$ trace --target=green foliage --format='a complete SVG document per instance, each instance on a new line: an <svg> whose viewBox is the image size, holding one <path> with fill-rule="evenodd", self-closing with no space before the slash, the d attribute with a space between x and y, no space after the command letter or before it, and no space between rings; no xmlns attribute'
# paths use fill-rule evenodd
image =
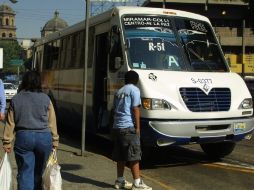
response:
<svg viewBox="0 0 254 190"><path fill-rule="evenodd" d="M13 59L19 59L23 58L21 56L23 51L22 47L18 44L18 41L14 40L0 40L0 48L3 48L3 68L2 72L7 73L13 73L13 74L17 72L17 66L13 66L10 64L10 60ZM21 71L24 69L22 65L21 67Z"/></svg>

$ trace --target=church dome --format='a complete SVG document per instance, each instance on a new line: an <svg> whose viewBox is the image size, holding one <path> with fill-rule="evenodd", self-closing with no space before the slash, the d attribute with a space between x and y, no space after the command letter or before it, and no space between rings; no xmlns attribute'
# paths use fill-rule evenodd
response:
<svg viewBox="0 0 254 190"><path fill-rule="evenodd" d="M59 17L59 12L57 11L55 11L55 15L53 19L49 20L45 25L44 24L43 31L58 31L64 28L68 27L68 26L67 22Z"/></svg>
<svg viewBox="0 0 254 190"><path fill-rule="evenodd" d="M12 8L9 6L5 4L1 4L3 5L0 5L0 12L6 13L15 14Z"/></svg>

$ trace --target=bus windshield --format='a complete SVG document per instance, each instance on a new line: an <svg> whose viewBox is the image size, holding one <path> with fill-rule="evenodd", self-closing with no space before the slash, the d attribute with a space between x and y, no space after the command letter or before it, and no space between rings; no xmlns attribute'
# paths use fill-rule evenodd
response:
<svg viewBox="0 0 254 190"><path fill-rule="evenodd" d="M160 16L140 16L126 15L122 18L125 34L125 41L127 48L128 60L131 68L140 69L150 69L165 70L180 71L184 70L199 71L206 71L211 72L216 71L220 71L224 72L229 70L222 56L222 54L209 25L205 22L184 18L179 18L175 17L171 18ZM173 22L175 23L175 27L173 27Z"/></svg>

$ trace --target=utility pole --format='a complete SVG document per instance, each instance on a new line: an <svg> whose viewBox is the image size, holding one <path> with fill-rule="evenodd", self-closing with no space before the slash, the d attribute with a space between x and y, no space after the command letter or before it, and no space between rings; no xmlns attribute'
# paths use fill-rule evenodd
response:
<svg viewBox="0 0 254 190"><path fill-rule="evenodd" d="M85 59L83 77L83 112L82 117L83 115L82 124L82 131L81 148L81 156L84 156L85 150L85 143L86 125L86 103L87 85L87 74L88 56L88 40L89 26L90 8L90 0L86 0L86 12L85 29Z"/></svg>
<svg viewBox="0 0 254 190"><path fill-rule="evenodd" d="M90 0L86 0L86 12L85 29L85 49L85 58L83 80L84 85L83 86L83 112L82 117L83 115L82 124L82 130L81 155L84 156L85 150L85 141L86 123L86 103L87 85L87 74L88 56L88 38L89 26L90 8ZM19 2L16 0L10 0L10 2L15 3ZM19 69L18 67L18 71L19 73Z"/></svg>

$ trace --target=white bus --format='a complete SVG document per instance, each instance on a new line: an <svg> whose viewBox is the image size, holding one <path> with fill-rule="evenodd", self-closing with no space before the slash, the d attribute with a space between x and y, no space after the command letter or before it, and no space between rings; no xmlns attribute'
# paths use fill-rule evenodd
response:
<svg viewBox="0 0 254 190"><path fill-rule="evenodd" d="M155 146L182 145L193 143L198 143L207 154L213 157L222 157L229 154L233 151L236 142L245 139L250 139L254 128L252 98L243 80L238 74L230 72L229 68L209 20L203 16L183 11L157 8L133 7L116 7L106 12L91 18L89 28L89 46L87 76L87 132L98 133L110 133L110 115L115 91L124 85L124 73L129 70L134 70L140 75L139 87L141 91L142 104L141 109L141 139L143 146L151 147ZM84 43L85 22L81 22L42 39L35 44L33 65L34 69L41 71L43 78L43 87L54 103L58 117L58 121L63 124L81 129L83 101Z"/></svg>

